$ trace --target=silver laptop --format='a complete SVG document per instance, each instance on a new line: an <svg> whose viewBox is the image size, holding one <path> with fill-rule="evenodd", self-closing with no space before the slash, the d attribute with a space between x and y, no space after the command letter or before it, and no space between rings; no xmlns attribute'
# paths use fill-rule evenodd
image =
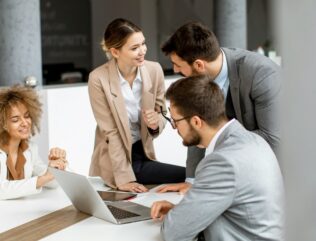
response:
<svg viewBox="0 0 316 241"><path fill-rule="evenodd" d="M50 167L49 170L55 177L57 181L71 201L75 208L83 212L104 220L117 224L121 224L145 220L151 219L150 214L150 208L134 203L127 201L122 201L108 202L103 201L99 194L93 187L89 181L87 177L74 173L60 170Z"/></svg>

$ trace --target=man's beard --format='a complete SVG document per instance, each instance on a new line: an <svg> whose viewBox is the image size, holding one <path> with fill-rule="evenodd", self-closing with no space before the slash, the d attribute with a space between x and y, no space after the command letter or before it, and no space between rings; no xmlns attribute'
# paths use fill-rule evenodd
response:
<svg viewBox="0 0 316 241"><path fill-rule="evenodd" d="M199 72L195 70L195 68L191 66L191 75L187 76L185 75L181 72L177 73L183 77L186 77L199 75L202 73L199 73Z"/></svg>
<svg viewBox="0 0 316 241"><path fill-rule="evenodd" d="M194 130L190 124L190 130L188 134L184 137L183 138L183 142L182 142L184 146L196 146L200 144L201 140L201 138L197 132L197 131Z"/></svg>

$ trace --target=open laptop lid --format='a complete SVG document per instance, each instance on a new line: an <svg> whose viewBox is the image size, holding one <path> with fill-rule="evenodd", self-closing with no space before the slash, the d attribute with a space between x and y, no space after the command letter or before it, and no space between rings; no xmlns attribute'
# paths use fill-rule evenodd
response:
<svg viewBox="0 0 316 241"><path fill-rule="evenodd" d="M49 171L53 174L57 181L71 201L74 206L79 210L83 212L91 215L108 221L114 223L118 223L116 219L114 218L112 214L99 195L85 176L78 174L61 170L54 168L49 167Z"/></svg>

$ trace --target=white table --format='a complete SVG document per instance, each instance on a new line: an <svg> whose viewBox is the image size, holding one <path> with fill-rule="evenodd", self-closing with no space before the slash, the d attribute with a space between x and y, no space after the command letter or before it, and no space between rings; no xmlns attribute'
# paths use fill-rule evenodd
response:
<svg viewBox="0 0 316 241"><path fill-rule="evenodd" d="M97 218L91 217L60 231L40 240L50 241L55 240L67 240L86 241L90 240L95 241L99 240L114 241L156 241L162 241L160 234L160 222L156 222L152 220L120 225L116 225Z"/></svg>
<svg viewBox="0 0 316 241"><path fill-rule="evenodd" d="M0 216L1 214L0 223L0 233L8 230L30 221L70 205L71 203L67 198L61 188L56 189L44 189L41 193L19 199L11 200L0 201Z"/></svg>
<svg viewBox="0 0 316 241"><path fill-rule="evenodd" d="M151 220L120 225L113 224L103 220L94 217L90 217L62 230L45 237L41 240L88 240L127 241L139 241L143 240L150 241L161 241L160 232L160 228L161 222L157 221ZM42 193L16 200L12 200L0 201L0 211L1 215L0 226L0 233L8 230L70 205L70 201L61 189L61 188L47 190L45 188ZM152 192L142 195L132 201L142 204L149 207L153 201L166 199L176 203L183 197L176 193L157 194L158 193Z"/></svg>

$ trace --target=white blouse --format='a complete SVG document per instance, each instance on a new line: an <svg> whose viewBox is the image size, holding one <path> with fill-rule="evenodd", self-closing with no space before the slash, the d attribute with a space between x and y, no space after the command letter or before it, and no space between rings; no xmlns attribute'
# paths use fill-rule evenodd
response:
<svg viewBox="0 0 316 241"><path fill-rule="evenodd" d="M132 141L134 143L141 139L140 129L141 129L140 123L141 113L142 88L142 80L140 72L140 69L138 68L136 76L131 87L128 82L121 74L118 68L117 69L120 80L122 94L124 99L127 112L129 121L130 131L131 129Z"/></svg>
<svg viewBox="0 0 316 241"><path fill-rule="evenodd" d="M7 153L0 149L0 200L9 199L19 198L25 196L35 194L40 192L42 188L36 188L37 178L45 174L47 170L47 164L43 163L39 156L37 144L30 142L28 143L29 147L23 153L25 157L26 161L24 167L24 179L20 180L8 180L7 177L8 175L6 161L7 163ZM50 184L51 187L55 186L54 184Z"/></svg>

